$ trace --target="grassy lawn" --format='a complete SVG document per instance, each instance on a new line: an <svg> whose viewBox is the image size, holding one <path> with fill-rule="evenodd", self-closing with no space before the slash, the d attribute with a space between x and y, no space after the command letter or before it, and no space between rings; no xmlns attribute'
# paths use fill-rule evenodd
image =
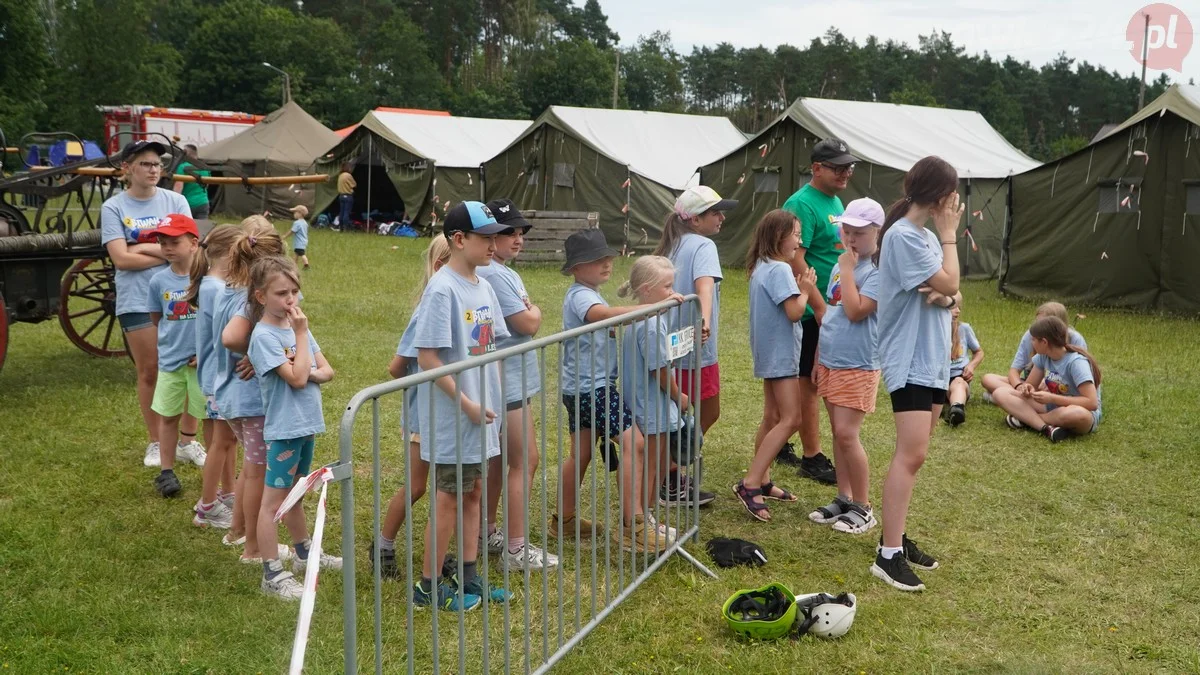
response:
<svg viewBox="0 0 1200 675"><path fill-rule="evenodd" d="M706 481L720 498L703 516L702 541L717 535L752 538L771 558L766 568L720 571L720 581L709 580L680 559L671 560L566 659L560 672L601 673L670 672L1200 672L1200 576L1200 520L1194 498L1200 469L1194 434L1200 404L1199 323L1089 309L1077 324L1104 369L1104 418L1099 434L1059 445L1004 427L1000 410L973 399L964 428L939 428L913 499L909 533L942 561L942 569L922 574L929 590L920 596L895 592L869 575L877 532L856 539L810 524L805 513L831 499L835 491L779 470L774 478L802 498L796 505L777 505L773 524L758 524L733 502L729 489L747 465L761 408L761 385L750 377L745 276L731 269L724 286L722 338L723 417L706 439ZM5 672L277 673L287 667L296 609L259 594L260 568L240 565L218 535L192 527L189 507L200 491L198 470L183 467L184 497L167 503L155 496L141 459L144 443L130 362L94 360L71 346L54 323L13 326L0 388L0 660ZM337 455L336 426L344 404L357 390L386 378L386 367L412 306L422 242L315 231L309 248L314 267L304 275L305 310L338 378L323 388L328 431L317 442L317 463L332 461ZM759 585L779 579L796 592L856 592L861 606L852 632L840 640L751 644L734 639L720 618L719 605L735 590ZM968 283L964 314L988 352L982 372L1003 371L1035 304L1000 298L991 283ZM371 521L370 414L356 426L356 518L359 546L360 667L372 669L372 593L364 553ZM309 673L341 671L341 576L324 574L307 655ZM404 668L406 589L390 582L384 587L385 672ZM547 333L561 326L560 305L568 281L553 267L522 269L529 290L546 313ZM895 438L885 396L863 429L877 495ZM396 397L383 401L384 499L403 479ZM542 579L535 573L530 589L513 580L533 609L535 664L541 659ZM442 668L457 669L456 619L441 614ZM468 670L481 671L481 614L469 615ZM491 669L501 668L502 615L491 610ZM326 541L335 552L340 546L340 501L333 490ZM522 668L523 605L513 604L514 669ZM574 585L574 549L568 549L563 578ZM558 449L544 448L543 466L558 466ZM553 440L557 395L547 399ZM429 654L428 635L417 636L419 654ZM427 501L415 518L414 531L423 529ZM615 302L616 280L603 293ZM426 655L415 670L432 671ZM416 623L427 633L428 611Z"/></svg>

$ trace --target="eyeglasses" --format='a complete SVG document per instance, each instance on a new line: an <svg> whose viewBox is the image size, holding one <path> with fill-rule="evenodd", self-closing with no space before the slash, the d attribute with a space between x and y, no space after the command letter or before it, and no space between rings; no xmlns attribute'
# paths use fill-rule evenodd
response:
<svg viewBox="0 0 1200 675"><path fill-rule="evenodd" d="M163 164L160 162L140 161L135 164L142 168L149 170L160 170L163 168Z"/></svg>
<svg viewBox="0 0 1200 675"><path fill-rule="evenodd" d="M837 166L822 162L820 165L825 168L831 171L837 176L841 176L853 173L856 165L853 163L842 166Z"/></svg>

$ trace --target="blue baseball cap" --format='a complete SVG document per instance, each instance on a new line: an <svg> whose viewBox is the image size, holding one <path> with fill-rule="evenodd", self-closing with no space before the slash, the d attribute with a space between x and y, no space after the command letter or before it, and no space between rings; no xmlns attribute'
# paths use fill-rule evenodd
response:
<svg viewBox="0 0 1200 675"><path fill-rule="evenodd" d="M447 212L443 224L443 234L448 237L457 231L486 235L493 235L508 229L510 226L498 223L491 211L486 205L478 201L465 201L456 205Z"/></svg>

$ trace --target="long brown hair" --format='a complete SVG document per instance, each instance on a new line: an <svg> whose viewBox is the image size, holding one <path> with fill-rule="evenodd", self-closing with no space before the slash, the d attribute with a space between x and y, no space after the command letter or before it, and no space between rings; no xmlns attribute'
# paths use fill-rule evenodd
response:
<svg viewBox="0 0 1200 675"><path fill-rule="evenodd" d="M963 346L960 337L960 333L961 317L953 317L951 325L951 338L952 342L951 349L951 361L956 360L962 356L963 352Z"/></svg>
<svg viewBox="0 0 1200 675"><path fill-rule="evenodd" d="M936 156L928 156L916 162L906 174L904 181L904 195L889 207L884 223L878 234L878 247L871 260L878 266L885 234L893 224L906 215L911 205L927 207L936 205L943 199L957 190L958 184L957 170L946 161Z"/></svg>
<svg viewBox="0 0 1200 675"><path fill-rule="evenodd" d="M665 219L660 240L654 250L652 255L669 257L679 242L686 234L695 233L690 220L686 220L673 210Z"/></svg>
<svg viewBox="0 0 1200 675"><path fill-rule="evenodd" d="M1075 352L1086 358L1092 371L1095 386L1099 389L1101 382L1101 371L1094 357L1086 350L1068 343L1068 328L1065 322L1054 316L1045 316L1034 321L1029 330L1031 337L1046 340L1052 347L1064 348L1069 352Z"/></svg>
<svg viewBox="0 0 1200 675"><path fill-rule="evenodd" d="M262 317L264 307L257 299L256 291L266 291L271 281L278 275L283 275L300 289L299 271L291 259L280 255L274 255L256 259L250 267L249 276L248 298L251 322L257 323Z"/></svg>
<svg viewBox="0 0 1200 675"><path fill-rule="evenodd" d="M197 254L193 256L189 284L186 291L185 300L193 307L199 308L198 295L202 280L209 272L212 260L226 260L242 231L237 225L223 224L215 227L207 234L201 243Z"/></svg>
<svg viewBox="0 0 1200 675"><path fill-rule="evenodd" d="M242 233L235 242L230 260L226 284L233 287L246 288L250 283L250 267L254 261L267 256L282 256L284 251L283 241L272 225L263 216L251 216L242 222Z"/></svg>
<svg viewBox="0 0 1200 675"><path fill-rule="evenodd" d="M755 227L747 257L747 272L749 277L759 261L765 259L779 259L781 254L781 244L785 236L789 236L793 232L798 219L793 213L780 209L776 209L767 213Z"/></svg>

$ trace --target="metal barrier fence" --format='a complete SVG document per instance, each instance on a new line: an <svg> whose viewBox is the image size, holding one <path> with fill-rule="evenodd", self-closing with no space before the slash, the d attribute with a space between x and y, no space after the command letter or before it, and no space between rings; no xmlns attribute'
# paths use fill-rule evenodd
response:
<svg viewBox="0 0 1200 675"><path fill-rule="evenodd" d="M617 472L616 488L605 470L605 450L616 450L612 444L593 454L589 494L585 494L579 462L575 462L576 513L591 518L590 533L575 518L573 532L558 519L557 533L549 525L552 494L557 515L563 488L547 476L558 473L565 443L573 456L580 457L579 437L572 447L562 403L547 396L559 393L558 354L571 349L578 356L581 339L593 334L617 339L616 364L607 348L594 368L598 372L618 371L617 392L623 383L648 401L660 400L656 412L670 414L658 396L649 396L662 383L649 371L629 374L623 359L628 342L651 322L666 321L671 328L667 346L675 369L685 366L699 374L701 325L698 298L691 294L681 306L672 301L364 389L351 398L340 424L340 463L350 465L354 449L353 432L358 413L369 403L371 412L373 518L370 542L378 542L381 529L380 399L451 375L458 399L462 376L472 371L482 378L485 368L514 356L535 355L540 363L541 385L537 394L522 368L521 429L529 429L529 415L539 418L534 431L543 458L534 477L522 471L523 502L524 539L559 557L556 568L512 570L504 556L492 567L486 542L481 542L477 562L480 576L515 593L507 603L489 603L485 593L481 608L473 612L436 610L438 574L434 573L434 607L414 608L411 600L424 546L414 547L417 507L405 491L409 506L402 531L395 536L395 555L401 575L397 582L382 579L379 546L372 543L374 672L383 673L385 613L390 635L399 635L397 614L402 617L405 634L404 665L408 673L439 673L443 668L488 673L502 665L503 672L543 673L559 661L674 554L682 557L711 577L717 577L683 548L685 541L699 541L700 513L697 498L700 483L699 376L690 382L694 430L686 447L683 433L656 437L655 449L676 458L690 476L690 499L664 504L658 499L658 486L643 480L651 470L649 448L632 447L625 435L619 444L622 468ZM366 542L356 541L353 470L342 484L342 537L344 612L344 671L349 674L370 668L359 661L356 550ZM403 487L413 488L408 404L401 411ZM463 432L472 422L455 406L455 467L461 477L464 454ZM511 451L528 454L528 440L510 449L507 429L500 428L500 468L507 470ZM436 466L429 466L429 526L437 532ZM435 416L438 400L432 383L417 402L418 415ZM464 550L463 498L457 500L454 540L459 552ZM495 425L505 424L505 404L480 400L481 407L496 411ZM487 513L487 459L483 463L481 518ZM441 438L423 437L432 465ZM636 522L657 534L636 540ZM464 557L457 554L456 579L464 579ZM640 496L643 520L626 517L627 509L637 510ZM507 488L497 515L510 514ZM647 347L657 361L664 346L657 341ZM593 410L593 429L604 425L603 412ZM479 433L481 457L487 457L487 433ZM681 329L677 324L686 309L694 321ZM540 505L540 516L530 520L533 505ZM457 649L446 649L447 641L457 637ZM624 540L626 522L634 541ZM384 605L385 583L392 603ZM503 383L501 397L509 399Z"/></svg>

